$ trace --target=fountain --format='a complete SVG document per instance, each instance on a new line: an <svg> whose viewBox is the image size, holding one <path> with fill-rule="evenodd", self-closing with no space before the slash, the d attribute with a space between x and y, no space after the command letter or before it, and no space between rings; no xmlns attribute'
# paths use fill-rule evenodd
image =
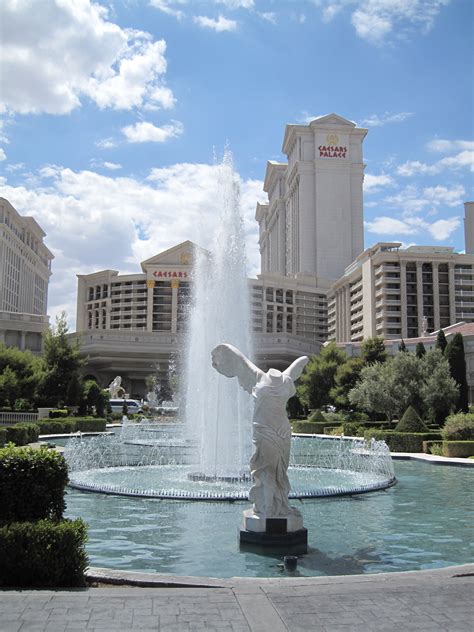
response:
<svg viewBox="0 0 474 632"><path fill-rule="evenodd" d="M181 398L179 415L175 423L144 420L140 423L124 424L121 435L97 437L85 440L73 439L67 445L65 453L70 469L70 485L76 488L118 495L197 500L246 500L252 483L248 464L252 451L252 403L250 395L242 389L236 379L230 380L216 372L211 363L211 350L224 341L240 349L247 358L252 357L243 224L240 214L238 184L228 152L218 170L221 214L212 252L198 251L194 263L192 304L190 308L184 392ZM387 487L395 481L390 454L384 443L344 438L293 438L288 473L291 485L290 499L363 492Z"/></svg>

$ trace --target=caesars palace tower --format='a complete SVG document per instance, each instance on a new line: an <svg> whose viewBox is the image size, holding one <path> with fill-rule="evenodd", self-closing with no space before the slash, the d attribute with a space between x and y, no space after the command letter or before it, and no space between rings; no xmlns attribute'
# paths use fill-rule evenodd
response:
<svg viewBox="0 0 474 632"><path fill-rule="evenodd" d="M335 114L331 114L314 119L309 125L286 125L282 151L288 156L288 163L268 161L263 189L268 193L268 204L258 204L256 216L260 229L261 272L263 276L270 274L303 279L324 290L343 275L345 268L364 250L363 233L363 186L364 170L362 144L368 130L355 127L354 123Z"/></svg>

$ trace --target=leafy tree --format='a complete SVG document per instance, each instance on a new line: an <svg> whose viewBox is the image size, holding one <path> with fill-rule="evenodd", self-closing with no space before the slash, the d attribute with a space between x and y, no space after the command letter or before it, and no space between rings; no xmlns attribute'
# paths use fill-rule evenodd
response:
<svg viewBox="0 0 474 632"><path fill-rule="evenodd" d="M443 355L448 343L447 342L446 337L443 330L441 328L438 332L437 337L435 348L440 350L443 353Z"/></svg>
<svg viewBox="0 0 474 632"><path fill-rule="evenodd" d="M387 358L387 353L385 348L384 341L382 337L371 337L373 338L368 338L363 341L361 351L361 355L362 359L365 364L371 364L377 362L385 362Z"/></svg>
<svg viewBox="0 0 474 632"><path fill-rule="evenodd" d="M94 410L99 417L103 417L105 413L105 410L108 399L106 391L101 389L99 385L93 380L88 380L84 387L84 392L87 404L87 408L90 415Z"/></svg>
<svg viewBox="0 0 474 632"><path fill-rule="evenodd" d="M319 355L311 357L299 381L297 388L297 392L301 402L309 409L320 408L332 403L330 392L335 385L335 375L338 367L346 361L347 357L344 351L338 349L334 342L322 348Z"/></svg>
<svg viewBox="0 0 474 632"><path fill-rule="evenodd" d="M0 401L2 404L13 408L15 402L18 396L20 390L19 383L16 373L10 366L6 366L3 372L0 376Z"/></svg>
<svg viewBox="0 0 474 632"><path fill-rule="evenodd" d="M351 357L344 363L338 366L335 376L335 386L331 389L330 394L335 406L339 409L347 410L351 408L351 403L349 399L349 393L351 389L355 387L357 382L360 378L360 374L364 364L361 358Z"/></svg>
<svg viewBox="0 0 474 632"><path fill-rule="evenodd" d="M41 360L29 351L22 351L16 348L7 348L4 344L0 344L0 376L4 374L6 368L9 367L16 377L17 385L17 389L16 398L26 399L30 403L34 398L37 383L40 381L42 374ZM0 405L5 405L6 401L2 400L0 395ZM14 401L10 403L13 407Z"/></svg>
<svg viewBox="0 0 474 632"><path fill-rule="evenodd" d="M406 352L408 351L405 343L403 339L402 339L400 344L399 345L399 352Z"/></svg>
<svg viewBox="0 0 474 632"><path fill-rule="evenodd" d="M420 342L416 344L415 354L420 360L426 354L426 350L424 344L421 342Z"/></svg>
<svg viewBox="0 0 474 632"><path fill-rule="evenodd" d="M66 398L66 404L72 406L79 406L81 401L84 397L84 387L77 373L73 373L67 387Z"/></svg>
<svg viewBox="0 0 474 632"><path fill-rule="evenodd" d="M364 410L370 413L378 413L386 416L389 421L395 416L398 407L397 402L397 390L393 380L393 374L390 363L375 363L367 365L362 369L359 380L354 388L349 392L348 397L351 404L360 410Z"/></svg>
<svg viewBox="0 0 474 632"><path fill-rule="evenodd" d="M71 344L67 338L68 330L65 311L60 316L56 316L56 325L47 332L44 338L44 350L43 354L44 374L38 389L38 398L40 402L48 406L60 406L66 402L69 383L83 363L79 354L79 343Z"/></svg>
<svg viewBox="0 0 474 632"><path fill-rule="evenodd" d="M459 397L459 388L454 380L451 376L449 364L447 360L439 349L428 352L422 359L424 380L420 388L420 395L424 404L425 412L427 418L441 426L446 418L453 409Z"/></svg>
<svg viewBox="0 0 474 632"><path fill-rule="evenodd" d="M459 386L459 398L457 404L457 409L465 413L469 411L468 398L468 387L466 373L466 365L463 340L462 334L456 333L445 349L444 355L448 360L451 372L453 378Z"/></svg>

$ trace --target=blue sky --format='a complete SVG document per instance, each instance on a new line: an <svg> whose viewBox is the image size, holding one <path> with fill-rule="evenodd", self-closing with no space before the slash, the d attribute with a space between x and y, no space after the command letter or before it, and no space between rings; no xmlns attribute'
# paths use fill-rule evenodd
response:
<svg viewBox="0 0 474 632"><path fill-rule="evenodd" d="M259 268L255 204L266 199L261 187L267 159L284 160L281 149L285 123L308 123L313 117L334 112L370 130L364 143L366 248L377 241L444 245L464 249L463 201L473 200L473 0L141 0L4 0L0 9L2 33L0 103L0 192L23 214L33 215L47 233L46 243L56 256L50 286L50 314L65 309L74 323L77 274L110 268L125 272L139 271L139 262L187 238L209 248L217 215L215 158L229 144L239 176L248 245L249 272L256 274Z"/></svg>

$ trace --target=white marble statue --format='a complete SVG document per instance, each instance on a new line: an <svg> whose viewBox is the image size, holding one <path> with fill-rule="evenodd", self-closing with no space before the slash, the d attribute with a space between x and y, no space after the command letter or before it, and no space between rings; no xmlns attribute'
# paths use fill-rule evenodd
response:
<svg viewBox="0 0 474 632"><path fill-rule="evenodd" d="M253 511L257 516L276 517L299 515L297 510L289 506L288 497L290 486L287 472L289 463L291 440L291 428L286 411L287 400L296 393L294 383L299 377L308 361L306 356L298 358L283 372L270 368L266 373L257 367L236 348L229 344L220 344L212 352L212 365L220 373L227 377L237 377L241 387L253 396L255 405L252 423L254 450L250 463L250 468L254 483L249 494L249 498L253 504Z"/></svg>
<svg viewBox="0 0 474 632"><path fill-rule="evenodd" d="M115 399L125 397L125 389L121 385L122 380L121 376L116 376L109 386L107 390L109 391L110 397L111 399Z"/></svg>

